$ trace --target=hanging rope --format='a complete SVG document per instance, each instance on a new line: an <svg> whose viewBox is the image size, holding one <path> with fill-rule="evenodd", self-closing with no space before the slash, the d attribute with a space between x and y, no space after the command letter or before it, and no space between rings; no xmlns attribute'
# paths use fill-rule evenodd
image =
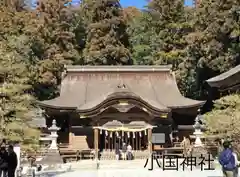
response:
<svg viewBox="0 0 240 177"><path fill-rule="evenodd" d="M112 128L98 127L94 127L99 129L102 130L108 131L111 132L117 132L121 131L126 132L136 132L145 131L145 136L146 134L146 130L150 128L153 128L151 127L138 128L134 128L120 127Z"/></svg>

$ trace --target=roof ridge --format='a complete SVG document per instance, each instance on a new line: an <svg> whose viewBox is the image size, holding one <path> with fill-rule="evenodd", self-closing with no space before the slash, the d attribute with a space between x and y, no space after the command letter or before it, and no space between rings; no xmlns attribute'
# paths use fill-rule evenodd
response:
<svg viewBox="0 0 240 177"><path fill-rule="evenodd" d="M77 65L65 65L64 69L65 68L67 72L150 72L171 71L172 65L133 65L123 66L105 65L95 66Z"/></svg>
<svg viewBox="0 0 240 177"><path fill-rule="evenodd" d="M240 64L236 66L227 71L220 74L205 81L210 82L212 82L221 81L225 79L226 79L226 78L238 73L239 71L240 73Z"/></svg>

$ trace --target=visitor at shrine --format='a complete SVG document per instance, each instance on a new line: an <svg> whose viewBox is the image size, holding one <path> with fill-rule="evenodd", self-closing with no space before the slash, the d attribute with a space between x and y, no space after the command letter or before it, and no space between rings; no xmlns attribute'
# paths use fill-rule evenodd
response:
<svg viewBox="0 0 240 177"><path fill-rule="evenodd" d="M189 138L188 138L184 136L183 139L182 143L181 141L181 145L183 148L183 153L185 157L187 156L191 146L191 142L190 142Z"/></svg>
<svg viewBox="0 0 240 177"><path fill-rule="evenodd" d="M233 155L235 160L235 166L234 173L234 177L238 177L238 170L239 164L238 157L236 151L236 149L232 146Z"/></svg>
<svg viewBox="0 0 240 177"><path fill-rule="evenodd" d="M223 144L224 149L220 154L219 159L219 163L221 164L224 177L234 177L234 172L236 165L235 160L232 149L231 150L231 145L229 141L225 141Z"/></svg>
<svg viewBox="0 0 240 177"><path fill-rule="evenodd" d="M7 173L8 165L7 161L8 157L8 154L5 147L1 147L0 150L0 177L7 177Z"/></svg>
<svg viewBox="0 0 240 177"><path fill-rule="evenodd" d="M129 144L128 143L127 150L127 160L133 160L132 146Z"/></svg>
<svg viewBox="0 0 240 177"><path fill-rule="evenodd" d="M122 159L125 160L126 160L127 146L125 142L123 142L122 151Z"/></svg>
<svg viewBox="0 0 240 177"><path fill-rule="evenodd" d="M16 153L15 153L12 145L9 145L8 148L8 160L7 158L8 166L8 177L15 177L15 173L17 166L18 162Z"/></svg>
<svg viewBox="0 0 240 177"><path fill-rule="evenodd" d="M0 147L6 147L7 143L6 139L2 139L1 144L0 142Z"/></svg>
<svg viewBox="0 0 240 177"><path fill-rule="evenodd" d="M120 150L119 143L120 142L116 141L115 148L115 152L116 160L119 160L120 156Z"/></svg>

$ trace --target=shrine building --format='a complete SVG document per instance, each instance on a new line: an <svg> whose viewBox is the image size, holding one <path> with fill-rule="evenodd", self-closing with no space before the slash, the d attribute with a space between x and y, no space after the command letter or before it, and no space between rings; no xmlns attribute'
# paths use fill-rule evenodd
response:
<svg viewBox="0 0 240 177"><path fill-rule="evenodd" d="M181 140L183 136L187 136L193 132L192 126L198 110L205 102L190 99L182 96L178 88L175 77L170 65L162 66L79 66L66 66L63 74L59 96L51 100L47 100L38 102L39 106L44 110L47 115L46 121L47 127L51 126L52 120L55 119L60 130L58 132L58 142L59 146L78 151L87 150L94 150L98 152L109 151L114 151L116 143L120 143L124 142L130 144L134 151L150 151L155 150L162 146L168 147L173 145L174 138L177 137ZM165 141L158 143L152 141L153 134L161 134Z"/></svg>
<svg viewBox="0 0 240 177"><path fill-rule="evenodd" d="M237 66L221 74L209 79L206 81L209 85L211 88L211 94L215 96L213 99L218 99L219 97L227 95L233 93L238 93L240 90L240 65L237 65Z"/></svg>

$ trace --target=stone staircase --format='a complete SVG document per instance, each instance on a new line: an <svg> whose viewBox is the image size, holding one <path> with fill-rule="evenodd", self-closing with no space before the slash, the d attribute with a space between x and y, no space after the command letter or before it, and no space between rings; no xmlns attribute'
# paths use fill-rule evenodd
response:
<svg viewBox="0 0 240 177"><path fill-rule="evenodd" d="M116 151L104 151L99 154L101 154L100 159L101 160L114 160L116 159L115 152ZM135 159L147 159L149 157L149 153L146 149L145 151L133 151L134 160Z"/></svg>

